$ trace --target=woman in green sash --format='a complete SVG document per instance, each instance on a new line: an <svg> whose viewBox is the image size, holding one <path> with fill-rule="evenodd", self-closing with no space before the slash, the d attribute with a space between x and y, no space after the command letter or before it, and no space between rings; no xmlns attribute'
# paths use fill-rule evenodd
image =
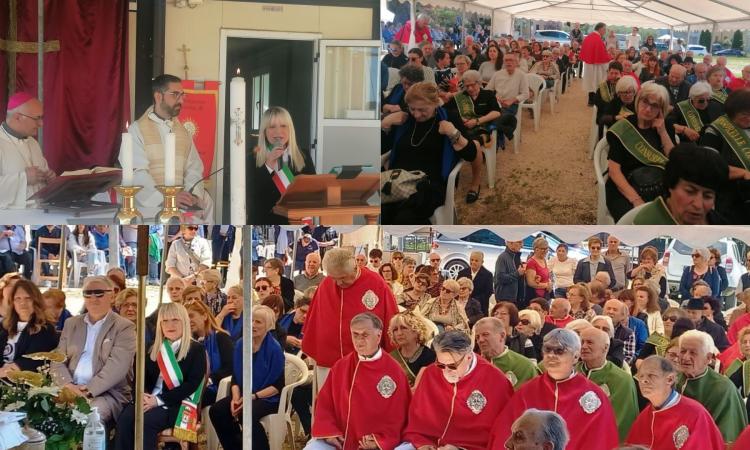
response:
<svg viewBox="0 0 750 450"><path fill-rule="evenodd" d="M191 338L190 322L186 307L176 303L166 303L159 308L154 342L145 361L145 371L143 404L144 410L143 449L157 449L157 436L163 430L172 429L174 437L197 442L197 420L199 412L195 406L199 403L207 372L206 352L202 344ZM135 449L134 428L135 405L131 403L123 411L117 421L116 450Z"/></svg>
<svg viewBox="0 0 750 450"><path fill-rule="evenodd" d="M724 85L724 78L726 75L724 68L717 65L710 68L707 73L707 82L711 85L712 91L711 100L720 104L725 104L729 91Z"/></svg>
<svg viewBox="0 0 750 450"><path fill-rule="evenodd" d="M633 208L658 197L663 191L663 183L664 169L670 152L674 146L674 128L671 122L665 120L670 102L666 87L653 83L645 83L636 97L635 103L636 109L635 114L617 122L609 129L606 136L609 146L609 178L606 185L607 206L615 221L619 220L626 212Z"/></svg>
<svg viewBox="0 0 750 450"><path fill-rule="evenodd" d="M599 124L610 128L616 121L624 119L631 115L635 114L635 102L636 94L638 90L638 86L635 78L628 76L623 76L617 82L615 86L616 97L608 103L605 109L599 119Z"/></svg>
<svg viewBox="0 0 750 450"><path fill-rule="evenodd" d="M750 395L750 326L744 328L739 332L738 337L739 346L741 354L741 358L737 359L730 364L725 373L738 389L747 406L748 413L750 413L750 403L747 402L747 399Z"/></svg>
<svg viewBox="0 0 750 450"><path fill-rule="evenodd" d="M401 366L406 374L412 388L422 369L435 361L436 355L434 351L424 344L431 338L432 331L428 328L424 318L410 312L404 312L396 315L391 319L388 331L391 340L398 347L390 353Z"/></svg>
<svg viewBox="0 0 750 450"><path fill-rule="evenodd" d="M750 89L740 89L729 94L725 103L726 115L719 117L706 128L699 144L717 150L729 166L729 174L730 186L718 196L716 210L732 224L750 224Z"/></svg>
<svg viewBox="0 0 750 450"><path fill-rule="evenodd" d="M709 124L722 115L724 112L723 104L711 100L712 90L711 85L706 82L696 82L690 89L688 99L678 102L672 113L676 133L680 135L681 141L689 141L696 142L700 138L700 134L704 126Z"/></svg>
<svg viewBox="0 0 750 450"><path fill-rule="evenodd" d="M635 364L636 370L643 360L652 355L666 356L666 351L670 341L677 338L682 335L685 331L695 329L695 326L689 318L685 310L677 307L668 307L661 315L664 326L664 335L654 334L649 336L639 354Z"/></svg>

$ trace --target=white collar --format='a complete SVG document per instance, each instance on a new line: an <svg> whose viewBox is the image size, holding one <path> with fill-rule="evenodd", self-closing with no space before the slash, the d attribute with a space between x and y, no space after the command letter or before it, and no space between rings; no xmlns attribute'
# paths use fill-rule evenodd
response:
<svg viewBox="0 0 750 450"><path fill-rule="evenodd" d="M87 313L84 317L84 322L89 326L95 327L100 326L105 322L108 317L110 313L111 312L107 312L107 314L95 323L92 323L90 320L89 313Z"/></svg>
<svg viewBox="0 0 750 450"><path fill-rule="evenodd" d="M371 362L379 360L382 356L382 349L378 348L377 352L371 357L361 356L363 355L358 354L358 359L363 362Z"/></svg>
<svg viewBox="0 0 750 450"><path fill-rule="evenodd" d="M152 106L149 111L148 115L147 116L150 120L160 125L164 125L167 126L171 131L173 126L174 118L165 120L158 116L154 111Z"/></svg>

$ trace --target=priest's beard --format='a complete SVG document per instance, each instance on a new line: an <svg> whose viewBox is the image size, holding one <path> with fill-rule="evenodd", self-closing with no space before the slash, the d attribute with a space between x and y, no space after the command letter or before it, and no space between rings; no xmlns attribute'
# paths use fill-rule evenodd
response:
<svg viewBox="0 0 750 450"><path fill-rule="evenodd" d="M453 384L457 383L460 379L459 375L454 371L452 371L449 373L445 371L443 371L443 375L446 380L447 381L452 384Z"/></svg>

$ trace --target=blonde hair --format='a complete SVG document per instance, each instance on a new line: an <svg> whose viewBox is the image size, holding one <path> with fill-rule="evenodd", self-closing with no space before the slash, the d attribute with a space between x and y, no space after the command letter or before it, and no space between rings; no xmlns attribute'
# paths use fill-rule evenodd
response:
<svg viewBox="0 0 750 450"><path fill-rule="evenodd" d="M635 99L635 106L638 110L641 100L648 97L655 97L660 104L660 108L663 116L666 116L670 105L669 94L666 88L652 81L650 81L643 84Z"/></svg>
<svg viewBox="0 0 750 450"><path fill-rule="evenodd" d="M191 343L191 333L188 313L186 309L182 304L174 303L165 303L159 307L155 337L154 342L150 350L150 357L152 361L156 361L159 353L162 342L165 338L161 326L162 321L168 319L179 319L182 323L182 335L180 339L180 347L175 353L175 357L177 361L183 360L188 354Z"/></svg>
<svg viewBox="0 0 750 450"><path fill-rule="evenodd" d="M133 288L126 288L118 293L115 299L115 306L119 311L119 309L128 297L134 297L138 298L138 291Z"/></svg>
<svg viewBox="0 0 750 450"><path fill-rule="evenodd" d="M275 329L276 316L273 310L268 306L262 305L258 305L253 307L252 311L252 315L253 319L258 318L265 322L266 328L266 332L270 331Z"/></svg>
<svg viewBox="0 0 750 450"><path fill-rule="evenodd" d="M241 298L244 294L244 291L242 285L238 284L237 285L229 286L231 287L227 288L227 293L228 295L230 291L235 291Z"/></svg>
<svg viewBox="0 0 750 450"><path fill-rule="evenodd" d="M421 345L425 344L432 336L432 330L428 329L425 319L411 312L406 312L398 313L392 317L388 327L388 335L391 341L395 342L393 334L393 330L397 325L402 324L408 328L416 332L418 336L418 343Z"/></svg>
<svg viewBox="0 0 750 450"><path fill-rule="evenodd" d="M193 311L204 316L205 316L204 325L207 335L211 330L219 332L226 332L217 321L210 309L206 304L200 301L191 300L182 304L189 311Z"/></svg>
<svg viewBox="0 0 750 450"><path fill-rule="evenodd" d="M207 269L200 272L197 276L201 279L205 281L213 281L217 283L217 288L220 286L222 278L220 272L215 269Z"/></svg>
<svg viewBox="0 0 750 450"><path fill-rule="evenodd" d="M525 319L529 321L529 325L534 331L536 335L541 329L542 325L542 321L539 313L532 309L526 309L519 311L518 316L519 314L519 319Z"/></svg>
<svg viewBox="0 0 750 450"><path fill-rule="evenodd" d="M541 248L546 245L548 248L549 246L548 242L544 237L540 236L536 238L535 238L533 242L532 247L535 251L537 248Z"/></svg>
<svg viewBox="0 0 750 450"><path fill-rule="evenodd" d="M437 107L440 103L439 91L436 84L429 82L423 82L425 81L413 84L406 93L405 98L406 104L416 101L423 101L431 104Z"/></svg>
<svg viewBox="0 0 750 450"><path fill-rule="evenodd" d="M288 147L290 151L292 169L297 170L302 170L305 165L305 161L301 151L298 146L293 122L290 114L285 108L274 106L265 111L262 116L260 124L258 145L260 149L256 154L256 167L262 167L266 162L266 154L269 144L266 139L266 129L272 124L274 120L279 120L288 126L289 134Z"/></svg>

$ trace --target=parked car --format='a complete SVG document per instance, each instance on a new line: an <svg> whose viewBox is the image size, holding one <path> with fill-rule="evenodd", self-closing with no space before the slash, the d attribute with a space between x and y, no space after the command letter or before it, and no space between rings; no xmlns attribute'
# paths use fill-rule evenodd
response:
<svg viewBox="0 0 750 450"><path fill-rule="evenodd" d="M707 54L708 54L708 52L705 46L699 45L688 45L687 50L693 52L694 56L699 56L701 57Z"/></svg>
<svg viewBox="0 0 750 450"><path fill-rule="evenodd" d="M459 239L453 239L441 234L433 242L434 251L441 256L441 269L451 278L455 279L460 271L469 267L469 259L471 251L481 251L484 255L484 261L483 266L494 273L496 260L505 249L505 240L487 229L481 229ZM533 241L538 236L531 236L524 239L520 258L525 262L531 254ZM571 246L568 253L569 257L580 260L588 256L588 250ZM548 257L553 257L556 248L560 241L551 235L544 233L538 233L545 237L549 244L549 252Z"/></svg>
<svg viewBox="0 0 750 450"><path fill-rule="evenodd" d="M725 238L708 246L718 249L721 254L721 261L720 265L724 267L726 271L728 280L728 288L721 295L725 300L725 305L727 298L731 299L735 294L735 289L739 282L740 277L748 271L743 264L744 259L736 242L729 238ZM667 274L667 279L669 291L676 293L678 290L684 267L692 265L692 254L693 248L686 244L674 238L667 248L662 259L662 263L665 267Z"/></svg>
<svg viewBox="0 0 750 450"><path fill-rule="evenodd" d="M723 50L723 45L717 42L716 42L712 44L711 49L712 53L717 53L715 52Z"/></svg>
<svg viewBox="0 0 750 450"><path fill-rule="evenodd" d="M567 32L559 30L538 30L534 32L533 37L536 41L551 41L558 42L562 45L566 44L570 45L570 36Z"/></svg>
<svg viewBox="0 0 750 450"><path fill-rule="evenodd" d="M738 49L723 49L725 50L720 50L714 53L714 56L730 56L745 57L745 53L742 50Z"/></svg>

